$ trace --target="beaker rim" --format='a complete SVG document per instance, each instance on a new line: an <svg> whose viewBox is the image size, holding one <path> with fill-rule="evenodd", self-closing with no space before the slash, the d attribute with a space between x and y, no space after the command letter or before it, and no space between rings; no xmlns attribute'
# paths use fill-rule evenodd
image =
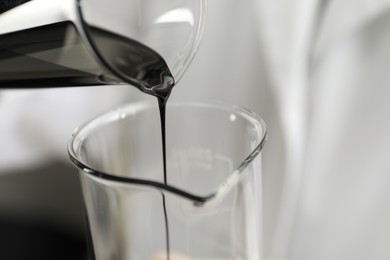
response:
<svg viewBox="0 0 390 260"><path fill-rule="evenodd" d="M261 133L258 142L253 149L230 175L227 179L218 186L216 190L206 195L200 195L185 191L181 188L176 187L172 185L157 181L116 175L116 174L94 169L80 160L75 149L83 141L78 140L80 134L87 129L95 126L101 124L101 121L108 122L118 120L116 114L118 110L123 111L130 109L134 111L144 109L155 105L155 103L145 101L126 104L116 109L104 112L98 115L79 126L73 133L68 145L68 154L73 164L84 173L104 180L123 184L142 185L147 186L172 193L192 201L195 204L203 204L220 196L233 187L239 182L241 174L254 160L259 155L263 148L267 138L267 128L263 119L256 113L248 109L238 105L229 105L224 103L212 101L173 101L168 103L169 107L181 106L194 107L205 107L214 108L222 110L234 112L234 113L250 120L254 120L261 126Z"/></svg>

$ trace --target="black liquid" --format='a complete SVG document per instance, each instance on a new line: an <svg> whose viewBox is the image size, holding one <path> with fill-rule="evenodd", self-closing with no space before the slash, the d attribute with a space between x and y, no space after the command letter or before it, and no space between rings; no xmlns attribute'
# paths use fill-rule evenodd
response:
<svg viewBox="0 0 390 260"><path fill-rule="evenodd" d="M104 61L100 62L88 51L74 25L70 22L61 22L31 29L0 35L0 88L53 88L57 87L99 85L128 83L151 95L164 97L168 96L174 82L173 78L164 60L157 52L138 42L94 27L89 31L89 35Z"/></svg>
<svg viewBox="0 0 390 260"><path fill-rule="evenodd" d="M166 115L166 105L173 87L174 87L174 79L165 61L158 53L147 47L135 41L127 39L124 41L122 37L95 28L90 32L90 36L94 39L95 47L103 58L108 62L107 66L111 67L115 74L127 82L136 86L142 91L156 97L158 101L160 117L162 142L163 166L163 178L164 184L167 184L166 145L166 135L165 131ZM161 192L165 225L167 259L170 260L170 249L169 224L166 206L166 200L165 195Z"/></svg>
<svg viewBox="0 0 390 260"><path fill-rule="evenodd" d="M174 79L164 59L155 51L143 45L138 42L127 39L125 40L120 36L94 28L91 31L90 37L94 40L95 47L102 57L107 61L106 65L112 69L115 75L129 83L135 85L142 91L156 97L158 101L160 117L162 142L163 166L163 176L164 184L167 184L166 146L166 135L165 131L166 115L166 105L173 87L174 87ZM166 200L165 195L161 192L166 233L166 245L167 259L170 260L170 251L169 224L166 206Z"/></svg>
<svg viewBox="0 0 390 260"><path fill-rule="evenodd" d="M69 22L62 22L8 34L0 35L0 88L36 88L98 85L128 83L157 98L160 112L163 159L163 176L164 184L167 184L166 150L165 123L165 114L167 102L175 82L164 59L156 52L148 47L136 41L96 28L92 28L87 33L92 45L96 50L103 62L104 66L91 55L85 47L74 25ZM170 248L169 229L165 195L162 193L163 214L165 222L167 259L170 260Z"/></svg>
<svg viewBox="0 0 390 260"><path fill-rule="evenodd" d="M105 73L93 59L84 46L73 24L69 22L63 22L21 31L0 35L0 88L37 88L56 87L77 86L98 85L107 84L101 80L101 75Z"/></svg>
<svg viewBox="0 0 390 260"><path fill-rule="evenodd" d="M164 184L167 184L167 176L166 155L166 132L165 134L166 126L165 128L166 120L165 121L166 113L166 105L170 94L170 90L169 92L165 92L164 91L163 96L157 96L159 107L160 116L161 128L163 156L163 166L164 180ZM166 242L167 260L171 259L170 258L170 253L169 224L166 207L165 195L162 193L163 206L165 223L166 231ZM172 84L171 89L173 86Z"/></svg>

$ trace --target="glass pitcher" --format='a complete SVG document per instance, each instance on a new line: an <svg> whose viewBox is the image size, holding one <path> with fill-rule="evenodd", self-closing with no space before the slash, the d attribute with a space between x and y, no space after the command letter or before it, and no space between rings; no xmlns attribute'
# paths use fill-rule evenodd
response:
<svg viewBox="0 0 390 260"><path fill-rule="evenodd" d="M205 13L205 0L109 0L8 0L1 2L0 8L0 88L36 88L120 84L124 83L133 85L142 91L150 94L150 89L163 82L163 75L169 75L177 83L197 50L203 29Z"/></svg>
<svg viewBox="0 0 390 260"><path fill-rule="evenodd" d="M79 168L95 258L99 260L156 260L160 259L181 260L207 259L212 260L232 259L253 260L261 260L261 207L261 160L260 153L265 142L266 130L264 122L255 114L241 107L199 102L187 102L185 103L170 103L167 107L167 185L163 180L163 169L160 128L157 105L147 103L131 104L106 113L81 126L73 135L68 148L71 160Z"/></svg>

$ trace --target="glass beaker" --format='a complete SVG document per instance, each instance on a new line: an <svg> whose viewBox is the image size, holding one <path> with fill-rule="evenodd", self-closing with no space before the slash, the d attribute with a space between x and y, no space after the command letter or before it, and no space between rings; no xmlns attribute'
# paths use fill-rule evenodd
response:
<svg viewBox="0 0 390 260"><path fill-rule="evenodd" d="M167 107L166 139L167 143L167 185L163 181L162 145L158 105L150 103L137 103L127 105L99 116L81 127L74 133L68 147L71 160L79 168L84 198L95 256L97 260L119 259L144 260L171 259L211 259L234 259L261 260L261 163L260 152L264 144L266 135L265 125L260 117L249 111L239 107L205 103L169 103Z"/></svg>

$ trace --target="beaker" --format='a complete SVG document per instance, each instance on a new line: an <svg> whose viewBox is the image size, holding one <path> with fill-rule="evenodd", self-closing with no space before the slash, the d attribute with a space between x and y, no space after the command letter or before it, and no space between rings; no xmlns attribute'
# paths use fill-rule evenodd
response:
<svg viewBox="0 0 390 260"><path fill-rule="evenodd" d="M261 151L265 141L266 133L265 124L259 116L241 107L199 102L185 102L181 103L168 103L166 112L167 178L164 183L162 144L158 106L152 103L136 103L127 105L108 112L88 122L75 131L68 147L71 160L79 168L90 233L94 251L94 257L99 260L111 260L204 259L215 260L230 259L261 260L261 208Z"/></svg>

